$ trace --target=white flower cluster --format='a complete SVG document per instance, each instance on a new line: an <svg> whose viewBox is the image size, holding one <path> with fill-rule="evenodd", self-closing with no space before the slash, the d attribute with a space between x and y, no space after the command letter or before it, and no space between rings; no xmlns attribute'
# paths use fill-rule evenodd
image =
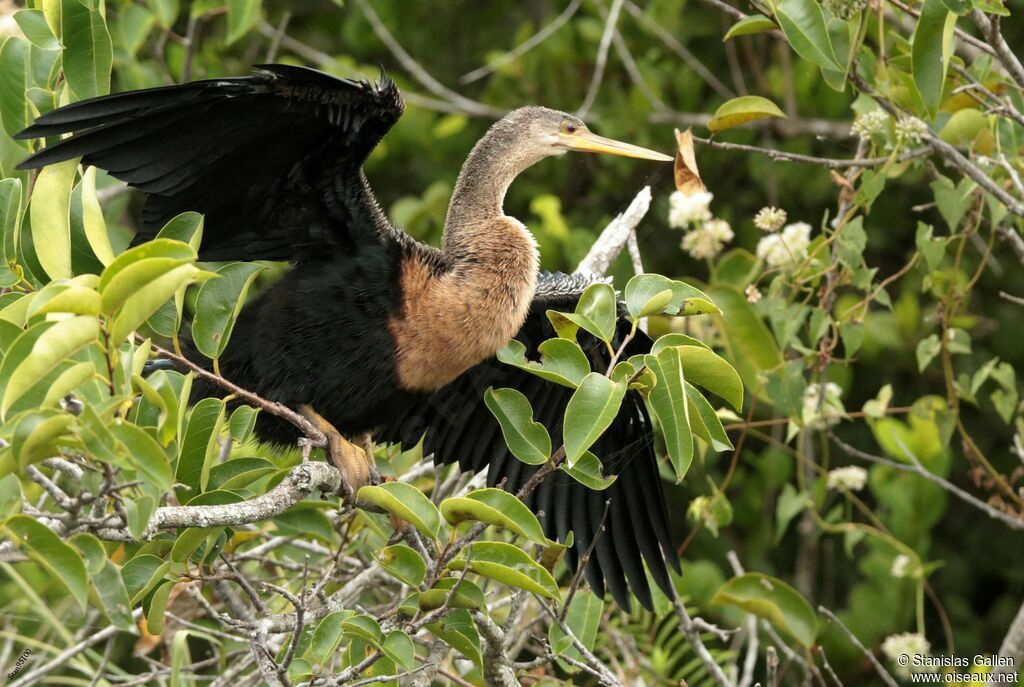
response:
<svg viewBox="0 0 1024 687"><path fill-rule="evenodd" d="M778 231L785 223L788 215L784 209L772 207L763 207L755 216L754 223L757 228L767 233L772 233Z"/></svg>
<svg viewBox="0 0 1024 687"><path fill-rule="evenodd" d="M885 133L889 118L887 113L879 109L873 109L857 117L854 122L851 128L851 134L856 136L861 139L868 139L873 135Z"/></svg>
<svg viewBox="0 0 1024 687"><path fill-rule="evenodd" d="M828 489L835 490L860 491L866 484L868 477L868 473L864 468L857 466L847 466L829 471L826 485Z"/></svg>
<svg viewBox="0 0 1024 687"><path fill-rule="evenodd" d="M897 142L912 145L916 145L921 143L925 135L929 130L927 124L922 120L918 118L910 116L906 116L899 119L895 127Z"/></svg>
<svg viewBox="0 0 1024 687"><path fill-rule="evenodd" d="M842 391L837 384L829 382L825 387L824 400L821 399L821 389L819 384L809 384L805 390L803 398L802 420L805 427L817 430L823 430L838 423L845 415L845 409L840 399Z"/></svg>
<svg viewBox="0 0 1024 687"><path fill-rule="evenodd" d="M670 205L669 218L670 227L685 229L696 223L712 219L709 207L714 194L706 191L701 191L691 195L686 195L679 191L674 191L669 198Z"/></svg>
<svg viewBox="0 0 1024 687"><path fill-rule="evenodd" d="M680 246L696 259L713 258L721 252L725 244L731 241L734 235L730 225L724 220L714 218L710 210L710 204L714 194L703 190L689 196L677 191L670 195L669 225L686 231Z"/></svg>
<svg viewBox="0 0 1024 687"><path fill-rule="evenodd" d="M702 259L711 258L719 254L726 243L732 240L734 235L727 221L719 219L713 219L703 222L685 234L680 246L696 259Z"/></svg>
<svg viewBox="0 0 1024 687"><path fill-rule="evenodd" d="M755 304L761 300L762 294L757 287L753 284L749 284L746 288L744 292L749 303Z"/></svg>
<svg viewBox="0 0 1024 687"><path fill-rule="evenodd" d="M910 569L911 561L909 557L903 554L898 554L893 560L891 568L891 575L895 578L900 579L910 577Z"/></svg>
<svg viewBox="0 0 1024 687"><path fill-rule="evenodd" d="M798 222L785 227L781 233L775 233L767 235L760 240L756 248L756 256L762 260L771 268L784 268L793 266L806 258L810 239L811 226L804 222Z"/></svg>
<svg viewBox="0 0 1024 687"><path fill-rule="evenodd" d="M881 646L882 651L895 665L897 676L907 680L914 669L912 658L916 656L924 656L930 653L930 643L923 635L916 633L901 633L886 637Z"/></svg>

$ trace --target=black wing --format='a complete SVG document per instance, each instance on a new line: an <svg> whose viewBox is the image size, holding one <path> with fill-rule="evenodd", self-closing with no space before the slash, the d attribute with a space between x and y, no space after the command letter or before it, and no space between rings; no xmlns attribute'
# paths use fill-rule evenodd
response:
<svg viewBox="0 0 1024 687"><path fill-rule="evenodd" d="M71 104L43 115L17 138L46 137L75 132L71 137L53 143L20 164L19 169L34 168L81 156L84 164L93 165L148 193L140 230L133 243L150 240L171 217L188 210L204 213L206 220L201 258L215 260L287 259L331 245L347 248L394 230L380 212L360 171L363 161L403 113L404 104L395 83L382 73L378 84L337 78L313 69L282 65L261 65L253 76L215 79L99 97Z"/></svg>
<svg viewBox="0 0 1024 687"><path fill-rule="evenodd" d="M668 568L680 569L670 530L649 417L641 396L629 391L618 416L592 450L601 459L606 473L617 474L617 479L606 491L591 490L560 471L549 476L526 502L538 513L547 537L563 540L571 529L575 543L567 553L568 568L575 570L583 553L597 537L593 553L584 570L587 583L600 596L607 590L621 607L630 609L630 589L644 607L651 610L653 600L644 567L661 589L668 593L672 586ZM411 447L423 438L425 455L433 454L434 460L447 464L458 462L462 470L476 472L487 469L487 484L516 492L538 469L522 463L508 452L498 423L481 400L487 386L516 388L530 400L536 419L549 429L555 447L562 443L562 417L572 391L492 359L474 367L451 384L434 393L426 403L402 415L377 434L378 439ZM556 335L546 316L546 309L571 309L588 282L580 277L567 275L543 275L530 314L517 338L527 346L528 356L537 357L536 346ZM600 370L609 363L606 347L595 339L586 340L581 332L580 341ZM652 341L641 333L627 347L627 355L649 352ZM629 323L620 319L618 338L629 332Z"/></svg>

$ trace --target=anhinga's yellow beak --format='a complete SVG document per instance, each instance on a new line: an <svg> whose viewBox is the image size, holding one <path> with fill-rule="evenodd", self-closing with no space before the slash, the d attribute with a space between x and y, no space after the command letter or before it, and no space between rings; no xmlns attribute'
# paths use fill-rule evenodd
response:
<svg viewBox="0 0 1024 687"><path fill-rule="evenodd" d="M584 129L580 129L570 134L568 133L561 134L561 144L569 150L584 152L602 153L642 159L670 162L674 161L673 157L648 149L600 136Z"/></svg>

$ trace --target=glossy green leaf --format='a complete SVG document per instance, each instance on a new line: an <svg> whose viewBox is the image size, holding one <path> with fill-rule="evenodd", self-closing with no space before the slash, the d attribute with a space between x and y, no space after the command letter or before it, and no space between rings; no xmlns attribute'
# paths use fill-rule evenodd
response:
<svg viewBox="0 0 1024 687"><path fill-rule="evenodd" d="M110 329L110 339L114 342L121 342L140 326L183 286L203 280L209 275L189 263L177 267L163 274L146 284L142 290L128 298L118 312Z"/></svg>
<svg viewBox="0 0 1024 687"><path fill-rule="evenodd" d="M379 646L382 638L382 632L379 623L373 618L368 615L360 615L349 616L341 621L341 630L344 637L358 638L375 646Z"/></svg>
<svg viewBox="0 0 1024 687"><path fill-rule="evenodd" d="M113 251L110 242L106 224L96 193L96 168L90 166L84 172L81 183L82 187L83 221L84 229L88 243L97 259L105 266L110 265L114 259Z"/></svg>
<svg viewBox="0 0 1024 687"><path fill-rule="evenodd" d="M458 609L443 617L441 621L428 625L427 629L472 662L479 668L482 668L481 643L479 633L468 610Z"/></svg>
<svg viewBox="0 0 1024 687"><path fill-rule="evenodd" d="M4 530L18 548L44 569L67 589L84 612L88 597L88 577L84 560L74 548L60 539L58 535L30 516L16 515L4 523Z"/></svg>
<svg viewBox="0 0 1024 687"><path fill-rule="evenodd" d="M171 28L177 18L180 9L178 0L146 0L145 4L150 10L153 17L160 26L167 29Z"/></svg>
<svg viewBox="0 0 1024 687"><path fill-rule="evenodd" d="M2 232L2 243L0 243L0 258L4 266L17 261L17 242L21 230L22 196L22 184L20 179L14 178L0 179L0 232ZM0 89L2 89L3 73L3 66L2 62L3 48L0 48ZM0 102L2 102L2 90L0 90Z"/></svg>
<svg viewBox="0 0 1024 687"><path fill-rule="evenodd" d="M108 560L104 560L102 569L90 578L99 598L105 614L112 625L125 632L134 631L134 625L131 612L131 603L121 574L116 565Z"/></svg>
<svg viewBox="0 0 1024 687"><path fill-rule="evenodd" d="M709 349L695 346L683 346L678 348L686 378L690 382L718 395L738 411L742 409L743 401L743 384L735 368L721 357Z"/></svg>
<svg viewBox="0 0 1024 687"><path fill-rule="evenodd" d="M567 473L574 479L592 490L601 491L608 488L618 477L614 475L608 476L603 475L603 467L600 460L590 451L586 451L570 466L563 463L559 465L559 469Z"/></svg>
<svg viewBox="0 0 1024 687"><path fill-rule="evenodd" d="M808 648L813 646L817 631L817 617L809 604L795 589L778 579L758 573L746 573L725 582L714 595L711 603L735 606L754 614L766 620L776 628Z"/></svg>
<svg viewBox="0 0 1024 687"><path fill-rule="evenodd" d="M705 397L691 383L687 382L683 385L689 402L689 417L692 429L716 451L726 451L734 448L725 431L721 420Z"/></svg>
<svg viewBox="0 0 1024 687"><path fill-rule="evenodd" d="M484 396L485 404L499 422L505 441L513 455L522 462L533 465L543 464L550 458L552 448L550 437L546 428L532 419L532 409L528 400L522 393L514 389L498 389L488 388Z"/></svg>
<svg viewBox="0 0 1024 687"><path fill-rule="evenodd" d="M386 635L381 643L381 649L386 656L407 671L413 670L416 666L415 659L415 647L410 637L404 632L400 630L392 630Z"/></svg>
<svg viewBox="0 0 1024 687"><path fill-rule="evenodd" d="M162 634L166 609L171 591L175 585L174 581L168 580L160 583L150 595L143 601L143 609L145 614L147 631L151 634L156 635Z"/></svg>
<svg viewBox="0 0 1024 687"><path fill-rule="evenodd" d="M669 279L663 276L654 274L639 274L630 279L624 291L624 297L628 311L634 319L652 314L663 313L669 315L681 315L698 314L696 304L701 301L711 306L702 312L719 312L706 293L682 281ZM664 294L667 289L671 295L665 300ZM690 312L681 312L687 307ZM664 302L659 304L657 298Z"/></svg>
<svg viewBox="0 0 1024 687"><path fill-rule="evenodd" d="M236 320L244 305L249 288L256 277L265 267L254 263L236 262L224 266L216 271L217 278L208 280L201 286L196 299L195 314L192 326L192 339L199 351L209 358L219 358L226 348Z"/></svg>
<svg viewBox="0 0 1024 687"><path fill-rule="evenodd" d="M592 650L595 644L604 606L603 600L588 590L580 590L573 596L565 615L565 622L574 635L586 649ZM563 632L558 624L553 622L549 626L549 639L552 651L557 655L564 655L577 660L582 660L579 650L573 645L572 638Z"/></svg>
<svg viewBox="0 0 1024 687"><path fill-rule="evenodd" d="M164 561L160 558L151 554L139 554L124 564L121 569L121 574L132 603L135 604L151 591L162 579L171 566L171 561Z"/></svg>
<svg viewBox="0 0 1024 687"><path fill-rule="evenodd" d="M24 35L31 43L41 49L50 51L61 49L60 43L51 31L46 21L44 13L37 9L27 9L14 12L14 19Z"/></svg>
<svg viewBox="0 0 1024 687"><path fill-rule="evenodd" d="M390 574L409 586L416 588L422 583L426 575L426 564L421 555L405 544L395 544L384 548L375 557L379 565Z"/></svg>
<svg viewBox="0 0 1024 687"><path fill-rule="evenodd" d="M767 32L777 28L775 23L769 18L762 15L751 15L745 17L732 25L724 37L723 42L732 38L739 36L755 34Z"/></svg>
<svg viewBox="0 0 1024 687"><path fill-rule="evenodd" d="M411 485L399 482L389 482L381 485L362 487L357 494L357 501L364 501L382 508L402 520L409 522L421 532L432 539L436 539L440 530L441 517L437 508L422 492Z"/></svg>
<svg viewBox="0 0 1024 687"><path fill-rule="evenodd" d="M150 281L175 268L196 260L196 249L183 241L164 238L158 238L129 249L117 256L111 264L104 269L97 287L103 297L103 311L111 314L115 312L132 296Z"/></svg>
<svg viewBox="0 0 1024 687"><path fill-rule="evenodd" d="M443 577L429 590L419 594L419 606L421 610L428 611L440 608L447 603L449 608L466 608L487 612L487 604L483 591L475 584L459 575L454 577Z"/></svg>
<svg viewBox="0 0 1024 687"><path fill-rule="evenodd" d="M453 570L462 570L467 568L472 572L492 579L503 584L522 589L553 599L560 599L559 588L549 572L536 562L525 552L516 546L502 542L477 541L449 563L448 567Z"/></svg>
<svg viewBox="0 0 1024 687"><path fill-rule="evenodd" d="M706 350L695 347L680 347L682 348L666 348L656 355L645 356L647 366L657 378L657 384L648 394L649 405L658 422L677 480L682 480L689 468L693 458L694 450L688 413L688 403L684 385L685 377L681 357L681 351L688 348L698 351Z"/></svg>
<svg viewBox="0 0 1024 687"><path fill-rule="evenodd" d="M78 160L74 159L44 167L39 172L33 189L30 211L32 241L39 264L51 279L71 278L72 274L71 255L70 201Z"/></svg>
<svg viewBox="0 0 1024 687"><path fill-rule="evenodd" d="M181 492L188 498L200 493L206 489L212 464L219 452L218 440L225 416L225 404L221 399L206 398L199 401L191 410L182 440L174 480L190 488L191 492Z"/></svg>
<svg viewBox="0 0 1024 687"><path fill-rule="evenodd" d="M473 490L464 497L451 497L441 502L440 512L450 525L454 526L466 521L482 522L507 529L533 542L544 544L547 540L536 515L514 495L501 489L493 488Z"/></svg>
<svg viewBox="0 0 1024 687"><path fill-rule="evenodd" d="M537 376L570 388L576 388L582 380L591 370L590 363L586 355L575 341L563 338L545 340L537 347L542 357L540 362L526 360L526 346L514 338L495 354L499 361L517 367Z"/></svg>
<svg viewBox="0 0 1024 687"><path fill-rule="evenodd" d="M11 373L0 404L0 415L5 415L12 404L59 364L79 350L98 339L100 331L98 318L88 316L75 316L55 323L36 339L29 354Z"/></svg>
<svg viewBox="0 0 1024 687"><path fill-rule="evenodd" d="M60 441L70 439L69 432L74 420L73 416L54 410L33 412L21 417L15 426L10 443L11 453L20 468L60 454Z"/></svg>
<svg viewBox="0 0 1024 687"><path fill-rule="evenodd" d="M173 483L173 477L168 457L158 442L145 430L133 424L126 422L122 422L111 425L110 430L117 439L124 444L130 461L136 465L140 479L162 491L170 491Z"/></svg>
<svg viewBox="0 0 1024 687"><path fill-rule="evenodd" d="M618 412L627 389L624 381L615 382L601 374L594 372L588 374L570 399L566 407L563 433L565 446L566 458L570 467L590 448L611 424Z"/></svg>
<svg viewBox="0 0 1024 687"><path fill-rule="evenodd" d="M7 136L12 137L30 123L32 115L29 102L25 94L28 87L26 76L30 51L28 41L15 37L9 37L0 44L0 117Z"/></svg>
<svg viewBox="0 0 1024 687"><path fill-rule="evenodd" d="M836 70L842 69L835 55L830 39L821 7L816 0L782 0L775 5L775 16L793 50L803 58L821 67L826 67Z"/></svg>
<svg viewBox="0 0 1024 687"><path fill-rule="evenodd" d="M771 101L759 96L741 96L730 100L722 104L713 115L707 124L708 129L713 133L736 127L754 121L770 117L785 118L786 114Z"/></svg>
<svg viewBox="0 0 1024 687"><path fill-rule="evenodd" d="M100 296L94 289L78 284L62 281L50 282L38 292L26 311L26 317L30 319L38 315L54 313L64 313L84 315L98 315L100 311Z"/></svg>
<svg viewBox="0 0 1024 687"><path fill-rule="evenodd" d="M924 0L919 20L912 39L912 67L915 85L930 115L934 117L938 110L944 88L949 61L952 54L954 32L958 15L950 11L942 0Z"/></svg>
<svg viewBox="0 0 1024 687"><path fill-rule="evenodd" d="M99 0L62 0L61 7L62 16L63 62L63 73L73 93L80 100L107 94L110 89L110 79L113 56L112 45Z"/></svg>
<svg viewBox="0 0 1024 687"><path fill-rule="evenodd" d="M614 336L617 317L617 301L613 287L606 283L596 283L589 286L581 296L573 313L561 313L554 311L548 311L548 315L560 337L570 339L575 338L576 331L581 328L603 341L610 342Z"/></svg>
<svg viewBox="0 0 1024 687"><path fill-rule="evenodd" d="M349 610L333 611L327 615L318 623L307 648L306 655L318 663L326 663L336 650L342 640L341 628L342 622L352 616L353 612Z"/></svg>

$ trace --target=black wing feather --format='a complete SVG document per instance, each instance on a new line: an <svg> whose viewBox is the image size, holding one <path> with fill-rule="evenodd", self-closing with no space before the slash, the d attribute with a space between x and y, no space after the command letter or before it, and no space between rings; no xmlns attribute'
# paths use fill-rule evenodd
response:
<svg viewBox="0 0 1024 687"><path fill-rule="evenodd" d="M669 521L651 434L651 423L642 399L635 392L629 392L614 423L594 448L607 472L617 474L617 479L606 491L593 491L561 472L552 473L526 501L539 515L546 536L564 541L571 529L575 544L566 552L566 563L573 572L596 535L598 541L583 573L592 590L601 596L607 590L621 607L629 609L631 591L645 609L653 606L647 575L667 594L672 587L670 568L679 573L679 562L669 530ZM516 492L538 469L520 462L507 451L498 423L481 400L486 386L516 388L530 399L537 420L547 427L556 446L562 442L562 418L572 391L491 359L471 369L450 385L434 393L421 407L413 408L384 427L377 435L379 440L413 446L422 438L424 453L445 464L457 462L463 470L488 470L487 483L494 486L505 480L504 489ZM556 334L544 314L548 308L571 309L586 283L577 276L544 274L530 314L517 338L527 346L528 356L537 357L536 346ZM607 366L606 347L579 336L588 353ZM651 343L641 332L627 347L628 356L649 351ZM630 325L622 320L617 336L624 336Z"/></svg>
<svg viewBox="0 0 1024 687"><path fill-rule="evenodd" d="M397 232L382 216L359 169L367 156L400 116L405 106L394 82L383 74L377 84L338 78L313 69L284 65L261 65L253 76L213 79L100 97L75 103L41 116L17 136L22 139L73 133L71 137L55 141L20 164L23 170L79 157L148 194L135 244L151 239L168 220L189 209L207 217L201 259L295 259L331 244L349 250L363 241L386 242ZM368 216L350 217L350 207L360 207ZM339 197L354 197L363 202L341 203Z"/></svg>

